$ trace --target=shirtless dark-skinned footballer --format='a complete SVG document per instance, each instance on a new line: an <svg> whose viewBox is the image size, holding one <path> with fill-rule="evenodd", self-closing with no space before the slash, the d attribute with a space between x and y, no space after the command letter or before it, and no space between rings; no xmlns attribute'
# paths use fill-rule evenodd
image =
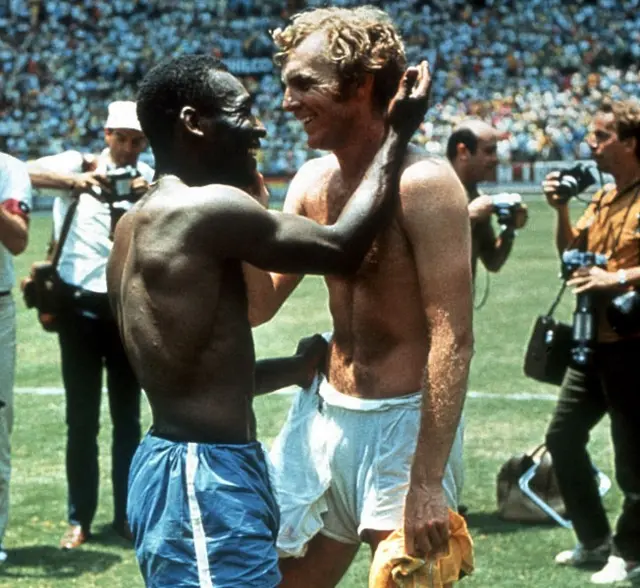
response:
<svg viewBox="0 0 640 588"><path fill-rule="evenodd" d="M243 261L262 269L286 273L347 274L356 271L375 237L392 216L397 202L398 178L407 143L426 113L430 81L427 63L407 69L389 108L387 137L336 223L325 227L301 216L267 211L250 192L257 176L255 154L266 131L252 112L251 95L222 64L209 56L189 55L169 60L151 69L139 87L137 114L155 156L156 178L149 190L118 223L108 267L108 289L126 351L151 407L153 426L138 448L130 471L128 519L133 533L138 561L147 586L275 587L281 582L275 543L278 526L278 509L272 491L263 450L256 438L252 401L255 393L272 388L279 378L272 365L256 363L242 267Z"/></svg>

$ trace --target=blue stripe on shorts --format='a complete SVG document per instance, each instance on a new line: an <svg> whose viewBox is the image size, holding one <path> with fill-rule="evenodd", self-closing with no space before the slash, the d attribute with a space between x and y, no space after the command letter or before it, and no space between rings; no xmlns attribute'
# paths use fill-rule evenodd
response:
<svg viewBox="0 0 640 588"><path fill-rule="evenodd" d="M262 448L258 442L240 445L204 444L170 441L147 433L136 452L130 470L127 515L134 537L136 554L146 586L155 588L184 587L221 588L275 588L281 581L275 544L279 522L279 513L269 480L267 466Z"/></svg>

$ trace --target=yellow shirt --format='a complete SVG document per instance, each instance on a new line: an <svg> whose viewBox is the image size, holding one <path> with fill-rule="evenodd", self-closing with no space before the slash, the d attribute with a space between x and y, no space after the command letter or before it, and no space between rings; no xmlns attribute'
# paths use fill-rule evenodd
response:
<svg viewBox="0 0 640 588"><path fill-rule="evenodd" d="M608 260L606 270L612 272L640 265L640 184L635 183L621 193L614 187L605 187L594 195L593 199L575 226L580 230L588 227L586 251L605 254ZM613 342L623 339L613 331L606 318L606 307L613 297L622 292L609 292L597 298L596 309L598 316L598 342ZM630 336L637 337L640 333Z"/></svg>

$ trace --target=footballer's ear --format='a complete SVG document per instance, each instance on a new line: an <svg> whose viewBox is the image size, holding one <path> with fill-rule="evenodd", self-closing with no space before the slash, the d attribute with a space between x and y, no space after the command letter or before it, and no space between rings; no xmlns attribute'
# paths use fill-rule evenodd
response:
<svg viewBox="0 0 640 588"><path fill-rule="evenodd" d="M184 106L180 112L179 118L185 128L188 132L200 136L204 135L201 126L201 120L196 109L190 106Z"/></svg>

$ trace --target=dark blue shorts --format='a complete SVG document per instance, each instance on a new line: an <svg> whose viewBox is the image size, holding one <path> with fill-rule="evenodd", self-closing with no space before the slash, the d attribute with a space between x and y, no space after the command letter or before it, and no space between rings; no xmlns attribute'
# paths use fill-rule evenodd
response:
<svg viewBox="0 0 640 588"><path fill-rule="evenodd" d="M199 587L208 588L273 588L279 585L281 578L275 546L279 522L279 512L270 484L265 456L261 445L257 442L241 445L203 444L171 441L147 434L136 451L130 471L127 514L134 538L136 554L146 586L157 588Z"/></svg>

